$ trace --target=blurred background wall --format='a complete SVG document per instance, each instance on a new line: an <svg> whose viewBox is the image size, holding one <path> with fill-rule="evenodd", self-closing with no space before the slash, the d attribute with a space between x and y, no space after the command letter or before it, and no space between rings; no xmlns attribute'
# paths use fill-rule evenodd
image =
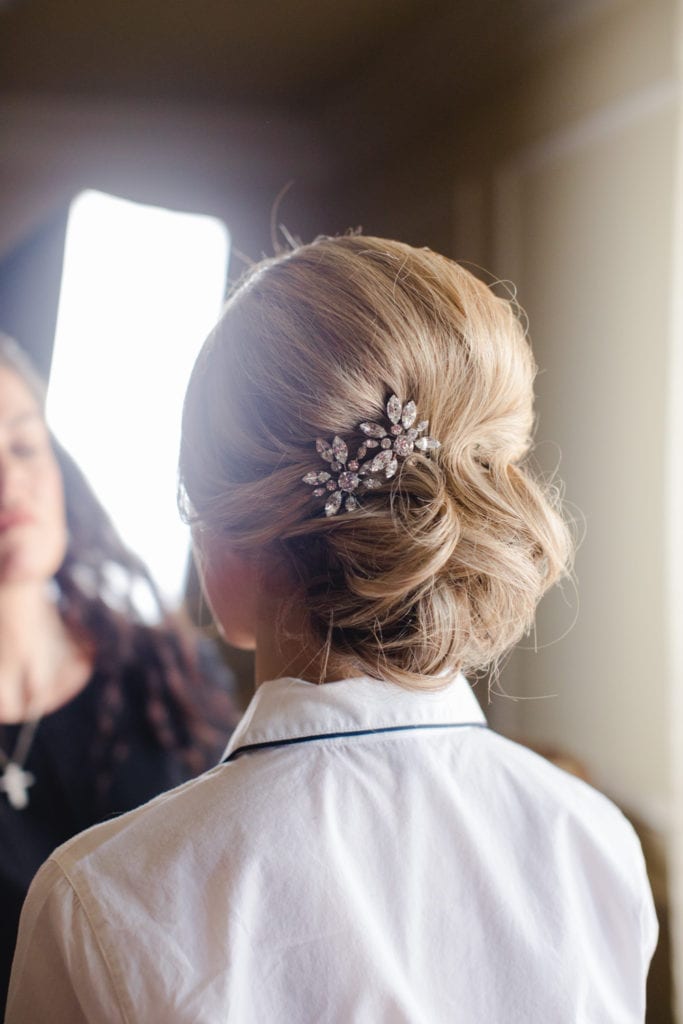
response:
<svg viewBox="0 0 683 1024"><path fill-rule="evenodd" d="M521 740L574 757L594 782L639 820L648 840L664 933L648 1020L674 1020L667 1002L669 951L665 915L668 907L674 932L673 962L683 991L683 399L683 317L680 298L683 263L681 0L348 0L343 4L297 0L286 7L262 0L242 5L206 0L170 5L154 0L120 0L115 4L17 0L0 6L0 326L24 337L46 368L49 364L67 205L86 186L168 207L219 215L232 233L232 276L242 271L241 253L253 258L271 251L271 216L277 195L292 181L274 219L302 238L352 227L439 249L517 287L540 367L537 463L548 474L559 471L582 542L577 558L578 597L570 586L545 601L536 631L506 665L500 686L516 700L494 695L487 711L495 726Z"/></svg>

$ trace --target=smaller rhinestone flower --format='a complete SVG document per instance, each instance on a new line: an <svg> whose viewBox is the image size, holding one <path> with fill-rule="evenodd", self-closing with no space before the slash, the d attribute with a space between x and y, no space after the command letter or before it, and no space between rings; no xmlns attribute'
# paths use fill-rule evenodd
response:
<svg viewBox="0 0 683 1024"><path fill-rule="evenodd" d="M358 426L365 438L358 448L354 459L349 459L348 445L337 435L330 444L319 438L316 442L316 450L329 466L329 471L309 472L302 478L303 482L314 488L312 495L316 498L328 496L324 508L326 516L336 515L342 509L348 512L357 510L359 506L357 492L376 489L382 485L382 478L391 479L398 470L398 458L405 458L416 449L424 453L439 448L440 442L427 434L428 420L416 423L417 413L415 403L410 401L403 405L396 395L392 395L387 404L388 427L375 422L363 422ZM381 449L368 457L368 451L377 448Z"/></svg>

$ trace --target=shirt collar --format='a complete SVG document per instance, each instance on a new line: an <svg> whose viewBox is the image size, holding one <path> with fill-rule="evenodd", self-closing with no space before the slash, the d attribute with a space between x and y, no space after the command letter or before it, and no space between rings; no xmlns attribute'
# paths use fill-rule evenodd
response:
<svg viewBox="0 0 683 1024"><path fill-rule="evenodd" d="M260 685L232 736L225 753L224 761L246 747L289 743L310 738L397 729L462 725L485 725L485 717L465 677L459 674L437 690L407 690L388 682L362 677L319 685L295 678L283 678L266 682Z"/></svg>

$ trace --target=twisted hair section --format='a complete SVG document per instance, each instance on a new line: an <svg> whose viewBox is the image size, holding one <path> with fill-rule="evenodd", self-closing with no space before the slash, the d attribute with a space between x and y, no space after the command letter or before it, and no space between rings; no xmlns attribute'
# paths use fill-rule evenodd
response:
<svg viewBox="0 0 683 1024"><path fill-rule="evenodd" d="M534 361L515 308L459 265L428 250L358 235L317 241L259 265L235 291L195 367L185 404L181 456L181 485L196 524L221 534L234 550L286 561L296 597L306 610L311 635L366 673L410 687L427 686L444 668L478 672L497 660L530 628L540 596L568 569L572 546L556 492L535 479L526 463L531 444ZM340 435L353 447L363 439L358 424L383 418L388 396L414 401L442 448L401 460L399 474L377 491L363 494L359 511L327 518L300 478L309 470L322 468L314 441Z"/></svg>

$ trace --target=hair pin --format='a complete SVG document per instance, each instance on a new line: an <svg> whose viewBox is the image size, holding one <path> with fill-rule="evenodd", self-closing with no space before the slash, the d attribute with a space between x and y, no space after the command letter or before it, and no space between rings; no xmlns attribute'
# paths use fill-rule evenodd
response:
<svg viewBox="0 0 683 1024"><path fill-rule="evenodd" d="M306 473L301 480L314 489L311 495L315 498L328 497L323 510L327 516L336 515L340 510L351 512L359 508L358 494L379 488L385 480L391 479L397 472L399 459L404 459L416 450L426 452L440 448L440 442L426 433L430 424L426 420L417 422L417 409L414 401L409 401L403 405L396 395L392 395L387 403L386 410L389 426L374 422L361 422L358 428L365 436L354 457L350 459L348 446L344 440L336 435L330 443L318 438L316 442L316 451L328 465L324 471Z"/></svg>

